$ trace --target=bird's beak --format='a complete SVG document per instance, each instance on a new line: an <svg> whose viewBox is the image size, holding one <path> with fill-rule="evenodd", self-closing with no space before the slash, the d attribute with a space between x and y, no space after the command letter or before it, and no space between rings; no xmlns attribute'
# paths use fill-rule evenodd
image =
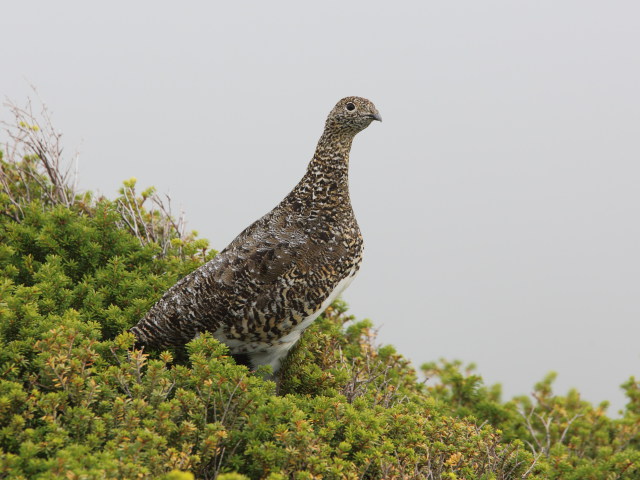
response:
<svg viewBox="0 0 640 480"><path fill-rule="evenodd" d="M371 114L367 115L368 117L381 122L382 121L382 117L377 111Z"/></svg>

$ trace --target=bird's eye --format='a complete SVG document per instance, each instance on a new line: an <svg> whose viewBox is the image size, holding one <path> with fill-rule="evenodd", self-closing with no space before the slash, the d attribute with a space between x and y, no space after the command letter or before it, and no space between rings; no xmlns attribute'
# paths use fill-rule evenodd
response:
<svg viewBox="0 0 640 480"><path fill-rule="evenodd" d="M351 111L355 110L356 107L354 103L350 102L346 104L346 109L349 111Z"/></svg>

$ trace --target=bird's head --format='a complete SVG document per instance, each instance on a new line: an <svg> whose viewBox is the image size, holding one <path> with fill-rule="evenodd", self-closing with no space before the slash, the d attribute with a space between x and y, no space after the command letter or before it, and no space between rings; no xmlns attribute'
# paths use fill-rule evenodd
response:
<svg viewBox="0 0 640 480"><path fill-rule="evenodd" d="M326 126L327 129L350 132L354 135L369 126L373 120L383 121L381 116L373 103L367 99L360 97L352 96L341 99L336 105L330 113L327 119Z"/></svg>

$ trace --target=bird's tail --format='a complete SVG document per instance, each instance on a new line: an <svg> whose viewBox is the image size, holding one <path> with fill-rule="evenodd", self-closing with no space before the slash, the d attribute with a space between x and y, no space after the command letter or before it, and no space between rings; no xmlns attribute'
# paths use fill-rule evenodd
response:
<svg viewBox="0 0 640 480"><path fill-rule="evenodd" d="M180 319L160 318L148 314L143 318L133 327L129 331L135 336L136 342L135 341L136 348L146 347L147 348L158 349L183 345L190 341L197 333L193 327L193 322L184 322Z"/></svg>

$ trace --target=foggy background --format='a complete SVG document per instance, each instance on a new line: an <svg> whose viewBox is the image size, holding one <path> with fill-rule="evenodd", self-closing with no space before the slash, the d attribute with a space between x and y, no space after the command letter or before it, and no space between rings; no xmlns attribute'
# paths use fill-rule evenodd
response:
<svg viewBox="0 0 640 480"><path fill-rule="evenodd" d="M359 318L369 317L380 328L379 341L393 344L416 365L443 357L475 362L487 383L502 382L505 398L526 393L550 370L558 371L557 392L576 386L588 401L612 400L612 415L626 403L618 386L631 375L640 375L640 225L639 221L640 143L640 3L632 1L529 1L324 2L314 6L293 2L5 2L0 20L0 94L23 105L32 82L53 113L54 124L63 131L67 154L80 150L80 186L114 198L122 180L136 176L139 188L154 185L185 210L189 225L220 250L246 226L276 205L303 175L329 111L342 96L357 95L371 99L384 117L355 138L350 169L352 202L365 239L365 260L361 272L344 297Z"/></svg>

